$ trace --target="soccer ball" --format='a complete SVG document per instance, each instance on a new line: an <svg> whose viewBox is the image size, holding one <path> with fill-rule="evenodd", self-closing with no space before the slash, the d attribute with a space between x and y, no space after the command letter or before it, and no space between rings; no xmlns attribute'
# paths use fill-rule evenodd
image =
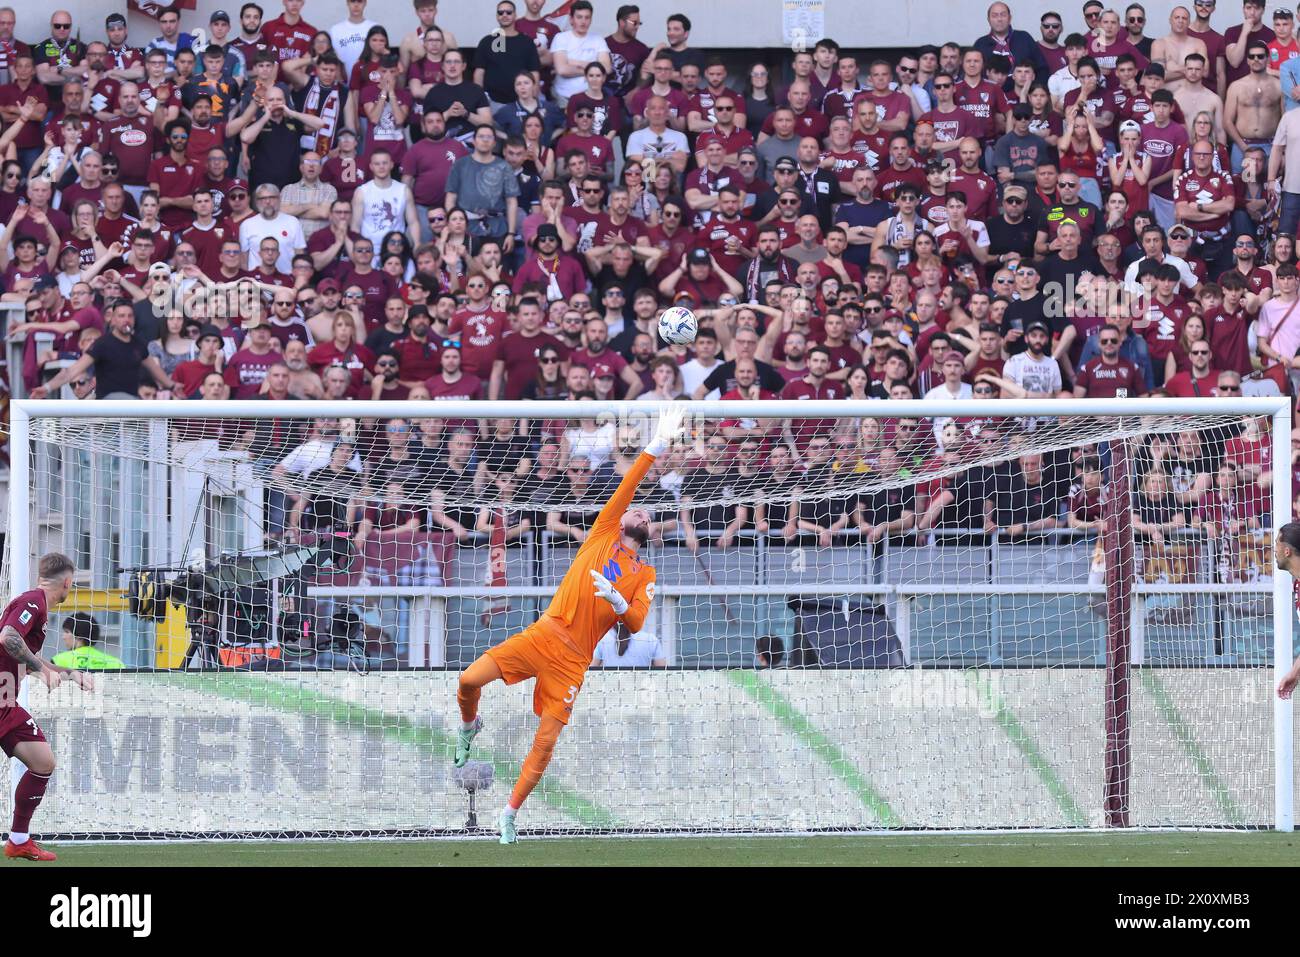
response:
<svg viewBox="0 0 1300 957"><path fill-rule="evenodd" d="M689 344L696 338L698 327L697 319L691 311L682 307L671 307L662 314L658 323L658 331L660 338L669 343L678 344Z"/></svg>

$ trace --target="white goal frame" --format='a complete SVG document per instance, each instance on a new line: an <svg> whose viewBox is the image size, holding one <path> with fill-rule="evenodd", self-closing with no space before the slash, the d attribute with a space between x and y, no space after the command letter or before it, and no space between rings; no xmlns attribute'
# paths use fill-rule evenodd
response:
<svg viewBox="0 0 1300 957"><path fill-rule="evenodd" d="M1290 462L1292 422L1290 399L1281 397L1195 399L1108 399L908 401L787 401L689 402L691 414L716 418L833 418L948 417L993 418L1037 416L1237 415L1271 417L1274 469L1270 524L1273 535L1291 519L1291 472L1282 464ZM32 429L34 419L284 418L287 409L279 403L251 401L202 402L97 400L87 401L23 399L10 403L10 479L7 531L10 557L7 599L35 585L31 579ZM292 417L405 418L573 418L576 407L570 402L440 401L434 402L332 401L294 402ZM1291 701L1273 697L1274 829L1290 832L1294 827L1293 713ZM1274 618L1273 688L1292 663L1293 587L1291 575L1276 570L1271 587ZM641 415L651 419L662 410L663 404L633 401L583 404L583 414Z"/></svg>

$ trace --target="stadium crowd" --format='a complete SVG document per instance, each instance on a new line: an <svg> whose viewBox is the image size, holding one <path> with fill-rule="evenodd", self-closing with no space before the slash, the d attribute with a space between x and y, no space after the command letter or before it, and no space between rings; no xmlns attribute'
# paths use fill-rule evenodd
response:
<svg viewBox="0 0 1300 957"><path fill-rule="evenodd" d="M345 525L358 542L421 528L490 535L501 513L507 540L539 528L581 542L591 502L629 465L637 439L595 414L613 400L1225 396L1293 392L1300 372L1295 226L1300 217L1300 66L1294 11L1247 0L1236 11L1207 0L1175 9L1167 26L1147 23L1142 5L1043 13L1031 36L1000 1L988 7L988 33L875 59L823 38L809 51L756 55L740 74L697 44L687 15L646 25L637 7L565 3L563 18L544 17L542 0L497 0L492 31L467 47L437 24L437 0L417 0L407 21L380 25L366 18L366 0L282 0L282 11L249 3L196 24L190 11L164 9L157 38L130 38L120 13L92 26L56 9L45 40L18 41L14 10L0 7L1 299L25 304L26 318L7 328L22 367L7 370L15 394L190 399L550 399L589 403L566 426L418 418L379 422L186 420L185 431L251 455L278 479L269 518L277 535ZM982 480L971 473L862 497L765 507L771 489L824 488L830 476L925 471L925 463L952 463L1027 424L941 418L929 421L733 419L702 425L692 446L656 466L664 501L680 504L680 535L726 548L743 530L830 538L848 528L872 538L943 525L1023 534L1057 526L1096 529L1101 462L1097 455L1023 456ZM1139 456L1138 530L1154 543L1183 524L1259 527L1272 452L1254 425L1224 438L1147 442ZM695 311L701 332L689 347L662 342L655 321L672 304ZM565 495L575 510L455 509L493 486L504 504ZM751 505L688 507L721 487L763 490Z"/></svg>

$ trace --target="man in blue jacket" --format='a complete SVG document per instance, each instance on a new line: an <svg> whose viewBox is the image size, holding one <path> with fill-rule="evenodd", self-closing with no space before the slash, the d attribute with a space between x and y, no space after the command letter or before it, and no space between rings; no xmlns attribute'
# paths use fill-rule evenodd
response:
<svg viewBox="0 0 1300 957"><path fill-rule="evenodd" d="M1007 57L1013 67L1021 63L1033 64L1037 82L1046 82L1049 74L1045 60L1036 41L1028 32L1011 29L1011 11L1007 4L999 0L988 7L987 18L991 31L974 42L973 47L984 55L985 63L995 54ZM1011 80L1009 75L1005 88L1011 90Z"/></svg>

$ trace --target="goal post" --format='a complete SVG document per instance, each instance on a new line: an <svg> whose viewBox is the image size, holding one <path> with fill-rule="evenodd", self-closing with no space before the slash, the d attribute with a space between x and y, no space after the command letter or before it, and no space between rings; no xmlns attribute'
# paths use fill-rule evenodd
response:
<svg viewBox="0 0 1300 957"><path fill-rule="evenodd" d="M1152 827L1294 827L1293 710L1272 691L1292 661L1292 579L1272 566L1272 538L1291 517L1290 402L1267 397L1204 399L688 402L689 438L656 463L636 494L654 523L640 557L657 570L657 587L643 632L605 635L526 826L550 833ZM50 549L70 553L80 570L72 599L52 612L45 654L54 654L67 613L94 616L124 670L102 675L97 700L30 688L32 710L55 744L63 784L42 807L42 825L61 834L167 837L464 833L466 780L451 773L456 674L486 648L531 623L546 607L595 514L651 432L662 404L646 402L226 402L17 400L10 405L10 481L3 579L7 598L34 585L35 558ZM483 772L502 801L533 732L531 684L484 689Z"/></svg>

